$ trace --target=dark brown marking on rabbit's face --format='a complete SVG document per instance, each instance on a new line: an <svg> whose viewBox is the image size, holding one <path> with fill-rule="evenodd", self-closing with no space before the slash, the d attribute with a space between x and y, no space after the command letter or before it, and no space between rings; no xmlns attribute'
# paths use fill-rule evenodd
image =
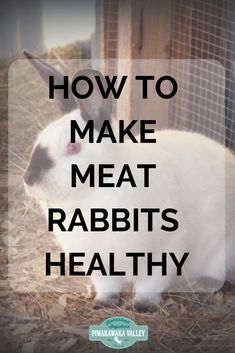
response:
<svg viewBox="0 0 235 353"><path fill-rule="evenodd" d="M30 162L25 172L24 176L24 180L27 185L31 186L40 181L45 173L47 171L52 168L55 164L53 160L49 157L48 151L46 147L43 147L39 144L34 150L31 157Z"/></svg>

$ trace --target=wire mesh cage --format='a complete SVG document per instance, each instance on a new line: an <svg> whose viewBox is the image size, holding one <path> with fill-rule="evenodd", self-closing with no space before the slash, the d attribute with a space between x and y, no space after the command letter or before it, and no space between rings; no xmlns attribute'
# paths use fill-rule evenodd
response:
<svg viewBox="0 0 235 353"><path fill-rule="evenodd" d="M225 105L225 142L228 147L235 151L235 108L234 104L235 92L235 75L234 70L235 48L235 2L227 0L220 1L204 0L187 1L185 0L174 0L172 3L172 25L171 58L194 59L198 58L202 59L213 60L224 66L224 72L216 73L216 66L214 74L223 75L225 78L224 107ZM223 137L221 131L221 120L218 118L221 105L221 94L216 93L216 90L212 94L208 78L211 73L205 65L200 72L191 71L190 80L190 88L193 98L186 101L191 102L184 105L184 114L179 114L179 107L182 102L176 101L171 104L170 113L170 123L171 127L196 131L200 132L222 143ZM197 111L197 114L192 114L192 107L198 103L199 98L203 103ZM197 90L195 91L195 82L200 77L201 81L197 83ZM218 77L218 82L221 78L222 77Z"/></svg>
<svg viewBox="0 0 235 353"><path fill-rule="evenodd" d="M235 152L235 42L235 0L156 0L155 2L138 0L134 3L130 0L125 2L121 0L99 0L98 2L101 12L99 17L100 21L97 29L102 27L99 39L100 47L100 57L104 59L114 59L111 66L106 67L104 71L111 75L117 71L114 61L121 58L134 59L185 59L185 70L181 76L182 93L169 104L168 118L163 117L160 123L162 129L166 127L199 132L227 146ZM135 110L139 111L138 103L136 107L130 107L134 112L129 116L135 116ZM183 63L178 60L178 70L183 71ZM206 60L205 64L197 64L197 60ZM191 66L188 73L188 66L187 59L191 60ZM156 108L155 114L159 116L159 112Z"/></svg>

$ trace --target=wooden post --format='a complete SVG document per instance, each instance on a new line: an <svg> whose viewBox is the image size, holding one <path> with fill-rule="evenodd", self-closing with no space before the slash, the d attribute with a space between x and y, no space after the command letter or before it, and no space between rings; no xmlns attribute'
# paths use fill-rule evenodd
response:
<svg viewBox="0 0 235 353"><path fill-rule="evenodd" d="M170 59L171 29L171 0L158 1L144 0L146 1L138 0L136 1L132 1L131 30L131 59L154 59L152 60L141 64L141 68L138 73L138 66L133 67L134 73L136 75L140 74L153 75L154 72L158 77L165 74L165 71L167 63L165 60L158 62L156 72L156 63L155 59ZM131 91L131 95L130 99L131 103L132 119L136 119L137 116L147 119L156 119L158 124L158 129L166 127L168 123L169 106L169 102L158 97L153 89L150 93L148 101L139 100L137 93L139 89L136 84Z"/></svg>

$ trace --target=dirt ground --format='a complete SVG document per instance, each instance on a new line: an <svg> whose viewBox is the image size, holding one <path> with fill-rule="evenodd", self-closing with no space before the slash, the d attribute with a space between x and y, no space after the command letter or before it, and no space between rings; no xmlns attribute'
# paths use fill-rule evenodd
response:
<svg viewBox="0 0 235 353"><path fill-rule="evenodd" d="M22 182L22 174L32 147L32 142L39 130L48 123L48 112L44 111L44 106L40 107L40 113L35 113L33 105L25 114L29 118L18 124L16 138L17 149L10 145L11 161L7 161L8 148L7 69L11 61L0 63L0 103L1 125L0 131L1 143L1 172L0 181L1 195L0 212L1 222L0 259L1 263L0 274L0 352L7 353L47 353L68 352L72 353L93 352L107 352L111 350L98 343L88 341L88 328L90 324L102 322L105 318L116 315L129 317L139 324L145 324L149 326L150 339L146 342L137 343L125 351L132 352L172 352L179 353L183 352L232 353L235 349L235 289L227 284L219 291L215 293L200 294L194 293L171 293L165 294L161 305L152 313L137 313L133 305L130 309L125 309L125 304L128 300L132 300L131 294L124 294L122 299L123 305L119 307L107 308L93 308L92 299L88 297L86 290L86 281L74 280L74 289L69 292L63 291L67 284L65 279L55 277L53 283L40 280L41 269L37 261L40 252L44 252L49 243L53 249L59 248L54 242L51 234L47 234L45 221L38 207L24 193ZM46 57L55 58L61 61L65 58L79 58L82 54L77 44L62 48L58 48L46 54ZM13 191L8 200L8 184L7 173L9 169L14 177ZM35 81L28 89L25 99L29 98L32 91L38 89ZM40 121L40 124L32 123L31 115L35 116L33 122ZM53 290L55 284L58 291ZM15 260L12 268L12 259ZM24 287L27 279L27 288ZM8 218L8 205L10 210Z"/></svg>

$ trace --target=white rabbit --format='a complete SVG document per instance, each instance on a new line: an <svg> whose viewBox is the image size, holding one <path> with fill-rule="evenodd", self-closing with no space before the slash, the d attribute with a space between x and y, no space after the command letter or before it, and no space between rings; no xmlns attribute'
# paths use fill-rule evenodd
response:
<svg viewBox="0 0 235 353"><path fill-rule="evenodd" d="M155 207L161 208L174 207L178 212L179 229L173 234L166 234L156 229L151 235L146 233L146 218L141 224L139 232L116 233L111 235L98 233L84 234L78 229L67 234L57 228L54 232L65 252L85 251L87 258L84 262L86 268L93 253L98 252L104 256L104 264L108 267L107 253L114 252L117 257L117 270L126 270L126 276L103 276L99 274L92 274L91 278L96 291L96 302L106 304L119 303L120 294L126 282L130 281L134 284L136 304L143 308L160 301L160 294L173 286L178 280L172 264L168 265L168 276L145 276L146 258L141 263L138 276L134 277L130 275L130 263L126 264L123 255L127 252L152 252L157 260L162 260L157 254L174 251L178 255L187 250L190 256L184 267L190 282L196 280L201 276L214 277L223 283L224 275L224 250L223 240L225 223L224 218L224 203L226 200L226 278L235 284L235 156L221 145L199 134L179 131L167 130L156 133L157 144L137 144L127 141L123 144L114 144L107 142L99 144L88 142L86 138L71 147L70 138L71 120L76 120L80 127L84 128L87 120L94 119L96 124L95 137L104 118L111 120L111 105L109 100L103 101L95 91L93 98L84 101L77 106L77 102L71 98L69 104L66 100L66 107L61 100L61 107L65 115L60 119L52 123L41 132L35 144L29 164L24 176L25 186L28 192L40 202L47 217L49 208L60 208L66 211L65 224L69 225L75 208L81 208L88 223L90 207L103 207L110 211L114 207L126 208L130 210L134 208ZM84 172L89 164L114 163L113 179L117 180L122 165L128 162L132 170L140 162L157 163L157 172L151 180L151 188L147 189L142 187L132 190L127 184L120 188L91 188L85 183L71 189L71 164L76 163ZM43 78L53 75L62 76L41 59L31 61ZM134 171L135 180L141 185L143 176ZM223 167L223 160L226 160L226 175ZM226 177L226 195L224 195L225 175ZM25 53L28 58L34 58L31 54ZM92 71L88 70L85 74L92 75Z"/></svg>

